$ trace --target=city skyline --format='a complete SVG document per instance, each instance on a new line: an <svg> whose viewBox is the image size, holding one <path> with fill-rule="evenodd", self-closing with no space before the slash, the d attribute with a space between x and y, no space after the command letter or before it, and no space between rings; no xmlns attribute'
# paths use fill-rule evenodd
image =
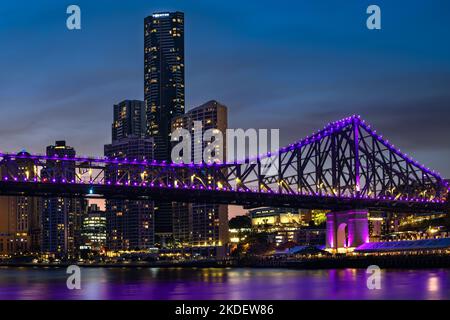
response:
<svg viewBox="0 0 450 320"><path fill-rule="evenodd" d="M2 23L8 27L0 30L7 44L0 57L9 61L0 80L3 90L2 103L10 116L0 122L4 139L0 146L1 150L41 152L51 141L64 139L81 154L101 155L101 146L107 142L111 118L103 116L111 111L111 106L125 99L142 99L142 42L143 18L154 11L184 11L186 16L187 110L213 98L229 106L230 127L281 128L282 145L308 134L324 122L355 113L361 114L393 142L421 162L434 168L445 176L450 176L446 160L450 152L446 144L449 134L445 124L445 115L449 100L446 92L449 82L449 45L438 40L448 22L437 18L437 6L411 1L407 12L425 13L422 22L435 18L432 24L413 24L401 6L381 1L384 11L384 28L390 28L390 32L369 33L362 27L365 20L365 4L338 4L330 0L325 4L297 4L298 23L293 23L293 14L278 8L253 12L251 3L239 6L237 10L231 10L233 4L220 4L221 14L209 4L184 4L178 1L166 2L162 5L150 6L138 1L119 11L120 4L112 2L107 8L80 0L83 27L81 31L72 33L65 28L65 7L57 5L48 10L49 4L44 1L29 14L23 27L38 23L30 42L35 58L43 63L30 65L21 59L21 54L12 59L11 52L23 46L11 37L20 35L23 29L19 28L10 34L4 34L9 27L14 29L16 21L6 19ZM113 25L111 31L119 40L112 40L109 35L97 43L92 40L107 31L100 16L100 8L113 15L123 14L123 23ZM19 69L18 62L34 76L26 78L20 69L10 79L5 77L11 67ZM22 12L11 4L0 7L12 17ZM52 55L43 49L52 41L63 41ZM259 29L256 22L264 16L271 16L271 21ZM115 42L126 39L126 50L119 49ZM315 23L313 18L320 14L328 18ZM27 95L18 95L19 89L27 88ZM370 51L377 46L384 46L374 54ZM356 17L348 21L342 19L349 14ZM245 70L242 84L236 81ZM207 31L202 25L214 23ZM237 22L246 22L236 30ZM273 108L285 112L270 113ZM324 11L327 6L338 10ZM253 39L249 45L244 44L249 38ZM331 26L341 26L334 32ZM252 121L248 121L248 114L252 114ZM407 50L408 58L401 55Z"/></svg>
<svg viewBox="0 0 450 320"><path fill-rule="evenodd" d="M150 1L80 0L72 3L43 0L29 3L5 1L0 4L0 36L2 40L0 84L0 137L0 300L147 300L153 310L173 318L250 316L284 318L298 309L300 300L395 300L449 300L450 278L450 125L450 43L448 39L450 2L442 0L397 2L386 0L259 1L161 0ZM285 299L292 300L291 307L277 302Z"/></svg>

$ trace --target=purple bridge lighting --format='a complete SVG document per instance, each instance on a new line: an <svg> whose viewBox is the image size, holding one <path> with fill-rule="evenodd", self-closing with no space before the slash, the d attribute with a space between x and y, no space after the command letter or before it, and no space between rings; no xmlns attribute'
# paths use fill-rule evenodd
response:
<svg viewBox="0 0 450 320"><path fill-rule="evenodd" d="M16 154L0 152L0 195L91 197L126 199L164 200L184 202L207 202L253 206L269 206L324 209L339 211L376 209L403 212L447 212L449 185L438 173L422 165L389 143L358 116L352 116L342 120L330 123L322 129L301 140L275 152L231 163L174 164L146 159L120 159L116 158L66 157L34 155L23 152ZM266 170L267 164L276 170Z"/></svg>

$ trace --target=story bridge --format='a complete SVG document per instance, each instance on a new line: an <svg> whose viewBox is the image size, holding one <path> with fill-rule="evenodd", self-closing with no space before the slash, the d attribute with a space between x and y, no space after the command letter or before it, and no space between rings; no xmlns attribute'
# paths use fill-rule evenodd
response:
<svg viewBox="0 0 450 320"><path fill-rule="evenodd" d="M161 200L183 202L204 202L250 206L265 206L313 209L326 209L335 212L366 212L372 210L413 213L430 212L448 212L448 202L449 184L436 172L422 165L392 145L359 117L355 115L329 124L313 134L280 150L250 159L228 163L175 164L145 159L127 159L59 156L30 154L25 152L16 154L0 152L0 195L59 197L99 197L109 199L149 200ZM330 215L329 223L337 230L339 217ZM351 217L347 213L345 225L349 219L367 219L359 214Z"/></svg>

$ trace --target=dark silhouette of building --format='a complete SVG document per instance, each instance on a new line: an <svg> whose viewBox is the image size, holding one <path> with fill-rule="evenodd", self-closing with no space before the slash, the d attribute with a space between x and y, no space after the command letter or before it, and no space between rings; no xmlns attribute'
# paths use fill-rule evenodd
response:
<svg viewBox="0 0 450 320"><path fill-rule="evenodd" d="M107 237L106 242L108 250L139 250L151 247L154 243L154 214L153 203L149 201L113 200L106 200L106 223ZM111 158L126 158L143 160L146 159L153 159L153 138L146 137L146 131L145 122L146 115L143 111L143 101L126 100L114 106L114 116L112 128L112 143L104 146L104 155ZM108 167L105 174L108 180L115 182L117 178L121 176L121 172L120 168L112 167ZM130 179L142 179L141 172L137 171L135 176L127 178Z"/></svg>

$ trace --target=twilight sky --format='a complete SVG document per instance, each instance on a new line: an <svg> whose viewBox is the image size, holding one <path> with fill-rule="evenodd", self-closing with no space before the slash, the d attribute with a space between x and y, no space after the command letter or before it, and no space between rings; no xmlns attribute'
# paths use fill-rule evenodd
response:
<svg viewBox="0 0 450 320"><path fill-rule="evenodd" d="M124 99L143 99L143 18L153 12L179 10L185 12L186 74L186 104L188 109L214 98L229 107L229 126L236 128L281 128L282 145L295 141L330 122L357 112L393 143L423 163L450 177L450 40L450 4L448 0L419 1L347 0L294 1L230 0L225 1L201 0L126 1L113 0L95 1L89 0L59 1L42 0L38 1L2 1L0 5L0 109L0 149L4 151L18 151L24 148L33 152L44 152L45 146L63 138L81 154L103 155L103 145L111 139L112 105ZM382 31L370 31L365 27L366 9L369 4L378 4L382 11ZM66 7L71 4L80 5L82 13L82 31L66 30Z"/></svg>

